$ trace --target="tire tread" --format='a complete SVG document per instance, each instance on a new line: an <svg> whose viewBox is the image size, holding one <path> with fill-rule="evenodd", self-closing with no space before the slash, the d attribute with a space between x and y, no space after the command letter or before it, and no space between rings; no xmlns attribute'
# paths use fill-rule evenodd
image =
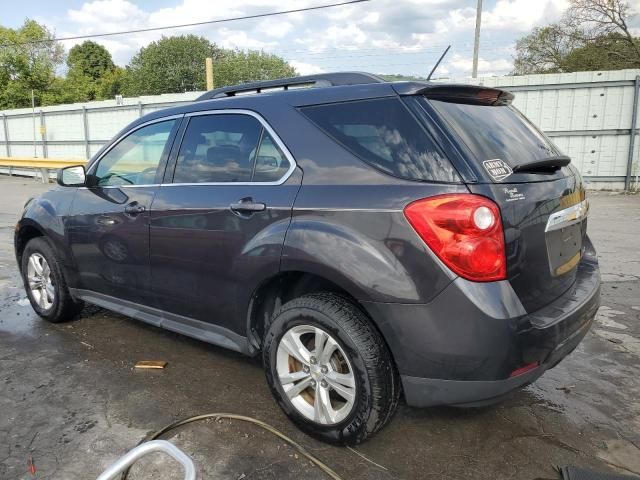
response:
<svg viewBox="0 0 640 480"><path fill-rule="evenodd" d="M315 293L302 296L285 303L273 316L272 324L278 316L292 309L306 309L313 310L332 319L347 334L361 356L368 374L371 391L370 400L371 410L364 427L353 433L353 437L345 439L344 443L357 444L379 431L392 417L398 405L401 391L399 378L390 352L383 338L362 309L349 299L343 296L332 293Z"/></svg>

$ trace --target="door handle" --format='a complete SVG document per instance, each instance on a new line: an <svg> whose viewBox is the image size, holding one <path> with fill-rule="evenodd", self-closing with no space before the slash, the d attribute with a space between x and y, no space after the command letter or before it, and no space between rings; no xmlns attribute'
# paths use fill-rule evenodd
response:
<svg viewBox="0 0 640 480"><path fill-rule="evenodd" d="M141 213L145 211L147 209L142 205L141 205L136 202L135 202L128 205L124 208L125 213L132 215L136 215Z"/></svg>
<svg viewBox="0 0 640 480"><path fill-rule="evenodd" d="M230 209L235 212L242 213L247 213L260 212L266 210L266 204L261 202L254 202L251 200L247 201L242 201L233 203L230 205Z"/></svg>

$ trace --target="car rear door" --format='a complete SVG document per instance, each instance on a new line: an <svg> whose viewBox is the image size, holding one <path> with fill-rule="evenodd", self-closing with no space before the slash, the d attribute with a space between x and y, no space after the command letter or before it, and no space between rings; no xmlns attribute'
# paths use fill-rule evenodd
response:
<svg viewBox="0 0 640 480"><path fill-rule="evenodd" d="M164 171L181 116L156 120L137 126L113 144L88 170L87 187L78 188L68 217L65 221L72 252L76 265L81 289L141 304L151 304L149 258L149 209Z"/></svg>
<svg viewBox="0 0 640 480"><path fill-rule="evenodd" d="M214 324L242 335L246 333L246 309L251 295L262 279L278 273L284 236L290 220L292 208L302 177L291 155L264 119L253 112L236 110L219 110L189 114L185 119L186 125L176 145L163 183L156 194L151 211L150 250L152 285L159 308L175 314Z"/></svg>

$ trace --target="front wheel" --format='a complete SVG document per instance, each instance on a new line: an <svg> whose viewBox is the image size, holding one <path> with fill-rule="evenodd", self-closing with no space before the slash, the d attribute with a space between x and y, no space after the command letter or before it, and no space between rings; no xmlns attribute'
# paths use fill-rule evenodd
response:
<svg viewBox="0 0 640 480"><path fill-rule="evenodd" d="M83 306L81 302L75 302L71 297L66 284L61 267L48 240L43 237L37 237L30 240L25 247L22 257L21 271L26 292L34 311L42 318L53 323L58 323L75 317L81 310Z"/></svg>
<svg viewBox="0 0 640 480"><path fill-rule="evenodd" d="M264 343L263 358L268 383L281 408L304 432L333 444L356 444L375 433L387 423L396 409L400 392L399 379L387 347L379 333L360 309L350 301L338 295L325 293L307 295L288 302L275 314Z"/></svg>

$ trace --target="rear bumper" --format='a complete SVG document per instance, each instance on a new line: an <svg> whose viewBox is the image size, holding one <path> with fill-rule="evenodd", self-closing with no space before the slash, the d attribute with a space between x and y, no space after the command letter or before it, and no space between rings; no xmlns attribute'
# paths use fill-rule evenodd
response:
<svg viewBox="0 0 640 480"><path fill-rule="evenodd" d="M482 284L457 279L429 304L423 305L365 303L367 308L380 328L390 347L401 376L407 403L413 406L456 405L481 405L495 402L511 391L535 381L548 369L553 367L576 347L590 328L600 303L600 276L595 251L588 249L578 267L576 281L570 289L552 303L537 311L527 314L507 281ZM510 376L515 370L537 362L538 367L516 376Z"/></svg>

